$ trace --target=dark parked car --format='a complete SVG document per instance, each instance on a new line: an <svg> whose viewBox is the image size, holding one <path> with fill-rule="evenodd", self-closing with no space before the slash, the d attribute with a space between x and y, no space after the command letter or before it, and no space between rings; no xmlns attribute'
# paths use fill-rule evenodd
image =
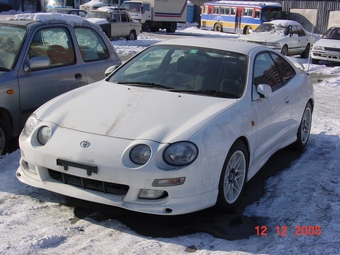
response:
<svg viewBox="0 0 340 255"><path fill-rule="evenodd" d="M13 137L18 136L26 120L31 113L45 102L63 93L78 87L103 79L105 70L110 66L121 64L120 59L113 46L107 37L99 27L78 16L52 13L26 14L14 15L8 20L0 20L0 156L6 152L8 141Z"/></svg>

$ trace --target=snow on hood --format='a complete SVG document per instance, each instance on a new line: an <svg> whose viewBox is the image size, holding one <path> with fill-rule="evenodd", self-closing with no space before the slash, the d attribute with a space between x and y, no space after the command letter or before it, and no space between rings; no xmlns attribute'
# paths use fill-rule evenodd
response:
<svg viewBox="0 0 340 255"><path fill-rule="evenodd" d="M116 137L126 139L144 139L162 142L171 142L175 140L187 140L206 124L218 115L235 105L239 100L214 97L202 96L130 86L122 85L101 81L69 92L56 98L51 100L36 111L37 118L42 121L51 122L56 124L61 127L100 135Z"/></svg>
<svg viewBox="0 0 340 255"><path fill-rule="evenodd" d="M315 45L319 46L330 47L340 48L340 40L326 39L322 39L322 38L316 42L315 41Z"/></svg>
<svg viewBox="0 0 340 255"><path fill-rule="evenodd" d="M109 24L109 23L106 19L100 18L86 18L86 20L94 24L99 25L105 24Z"/></svg>
<svg viewBox="0 0 340 255"><path fill-rule="evenodd" d="M282 33L266 32L262 32L260 33L254 33L246 35L242 35L238 38L241 40L251 41L268 42L275 42L281 39L288 37L289 36L286 36Z"/></svg>

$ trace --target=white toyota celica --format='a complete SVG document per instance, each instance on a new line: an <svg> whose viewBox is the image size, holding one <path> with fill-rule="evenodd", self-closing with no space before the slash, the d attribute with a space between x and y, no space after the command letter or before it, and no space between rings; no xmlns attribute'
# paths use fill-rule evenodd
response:
<svg viewBox="0 0 340 255"><path fill-rule="evenodd" d="M165 41L149 47L116 69L106 79L69 92L53 99L38 109L28 120L19 138L21 153L20 165L17 171L17 178L26 184L77 198L152 214L175 215L196 211L216 205L220 210L227 211L234 207L242 197L242 192L246 184L276 151L292 143L301 150L306 146L310 134L314 101L312 83L307 74L297 68L282 55L275 50L259 45L222 39L186 38Z"/></svg>

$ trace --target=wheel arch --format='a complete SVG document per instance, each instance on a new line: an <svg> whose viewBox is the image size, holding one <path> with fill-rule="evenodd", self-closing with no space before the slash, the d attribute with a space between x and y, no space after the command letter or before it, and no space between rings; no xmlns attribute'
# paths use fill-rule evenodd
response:
<svg viewBox="0 0 340 255"><path fill-rule="evenodd" d="M13 128L13 122L12 118L10 114L6 109L2 108L0 108L0 119L6 124L9 129L10 133L11 136L13 132L13 130L12 132Z"/></svg>

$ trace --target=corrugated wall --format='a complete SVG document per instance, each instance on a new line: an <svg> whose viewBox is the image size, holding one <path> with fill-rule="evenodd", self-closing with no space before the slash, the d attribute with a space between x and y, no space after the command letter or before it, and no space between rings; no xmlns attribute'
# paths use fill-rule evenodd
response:
<svg viewBox="0 0 340 255"><path fill-rule="evenodd" d="M314 24L316 33L324 33L327 29L328 25L329 13L332 11L340 11L340 2L336 1L311 1L307 0L303 1L293 0L274 0L274 1L282 4L283 10L289 12L290 9L318 9L317 16L317 20L315 25L315 21L310 21ZM209 2L211 1L197 0L190 0L194 5L198 6L202 6L205 2ZM273 0L261 0L264 2L273 2ZM259 0L245 0L248 1L261 1ZM340 17L339 19L339 25L340 23Z"/></svg>

